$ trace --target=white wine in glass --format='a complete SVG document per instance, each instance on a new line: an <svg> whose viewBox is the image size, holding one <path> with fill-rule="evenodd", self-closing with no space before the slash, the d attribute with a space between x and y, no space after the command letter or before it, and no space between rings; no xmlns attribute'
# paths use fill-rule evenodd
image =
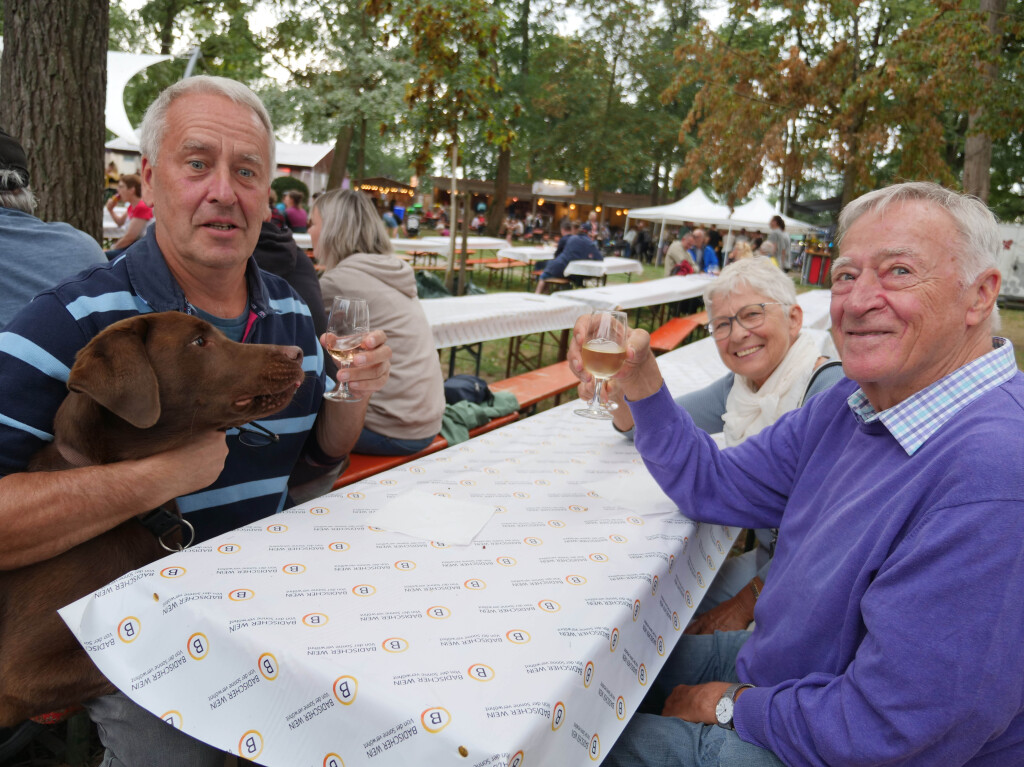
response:
<svg viewBox="0 0 1024 767"><path fill-rule="evenodd" d="M581 356L584 369L595 378L595 390L592 398L587 407L575 410L575 414L585 417L601 420L611 420L614 416L607 406L601 402L601 393L604 381L612 377L620 370L626 359L626 340L629 331L625 312L617 311L595 311L588 316L585 335L586 339L581 350Z"/></svg>
<svg viewBox="0 0 1024 767"><path fill-rule="evenodd" d="M339 368L350 367L353 358L370 328L368 303L363 299L349 298L337 295L333 300L332 307L327 326L327 351L337 363ZM351 393L347 382L340 382L334 390L325 394L325 398L337 401L359 401L363 398Z"/></svg>

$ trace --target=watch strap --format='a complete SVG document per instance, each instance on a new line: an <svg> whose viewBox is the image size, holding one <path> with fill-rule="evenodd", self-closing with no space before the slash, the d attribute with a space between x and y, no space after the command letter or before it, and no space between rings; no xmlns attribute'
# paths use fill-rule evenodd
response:
<svg viewBox="0 0 1024 767"><path fill-rule="evenodd" d="M730 685L723 693L722 698L728 698L733 705L733 714L725 724L719 723L719 725L727 729L735 730L734 721L735 701L737 693L742 689L755 687L748 683L739 683L737 682Z"/></svg>

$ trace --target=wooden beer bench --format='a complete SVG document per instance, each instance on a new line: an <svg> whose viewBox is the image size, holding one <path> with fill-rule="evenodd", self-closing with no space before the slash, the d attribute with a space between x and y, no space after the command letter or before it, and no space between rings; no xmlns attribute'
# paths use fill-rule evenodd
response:
<svg viewBox="0 0 1024 767"><path fill-rule="evenodd" d="M349 454L349 465L332 486L333 491L371 476L449 447L447 441L439 435L424 449L414 454L395 456L382 456L353 453ZM487 432L517 420L519 416L518 411L507 415L496 417L487 423L468 432L471 438Z"/></svg>
<svg viewBox="0 0 1024 767"><path fill-rule="evenodd" d="M667 352L675 349L679 346L696 330L707 324L709 320L706 310L695 314L684 317L676 317L666 322L650 334L650 348L657 354Z"/></svg>
<svg viewBox="0 0 1024 767"><path fill-rule="evenodd" d="M559 403L561 395L578 385L579 381L570 368L568 361L563 361L542 368L517 375L488 385L493 391L510 391L516 396L521 412L527 408L534 409L539 402L552 397Z"/></svg>

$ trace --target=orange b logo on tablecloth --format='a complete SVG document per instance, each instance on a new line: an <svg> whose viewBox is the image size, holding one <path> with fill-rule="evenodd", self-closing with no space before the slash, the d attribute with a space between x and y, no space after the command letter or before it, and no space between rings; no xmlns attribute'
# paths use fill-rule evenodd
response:
<svg viewBox="0 0 1024 767"><path fill-rule="evenodd" d="M198 632L191 635L188 640L187 647L190 656L196 660L201 660L208 656L209 648L208 638L202 633Z"/></svg>
<svg viewBox="0 0 1024 767"><path fill-rule="evenodd" d="M261 734L255 730L250 730L243 734L239 742L239 755L247 759L252 760L259 756L263 748L263 739Z"/></svg>
<svg viewBox="0 0 1024 767"><path fill-rule="evenodd" d="M552 731L557 731L563 723L565 719L566 713L565 705L560 701L555 704L552 714L551 725Z"/></svg>
<svg viewBox="0 0 1024 767"><path fill-rule="evenodd" d="M394 637L386 639L382 643L382 649L391 653L400 653L406 651L409 647L409 642L403 638L399 637Z"/></svg>
<svg viewBox="0 0 1024 767"><path fill-rule="evenodd" d="M485 664L478 663L471 665L468 669L468 673L469 677L477 681L485 682L493 680L496 675L493 668Z"/></svg>
<svg viewBox="0 0 1024 767"><path fill-rule="evenodd" d="M276 680L279 670L275 656L271 653L263 653L258 660L258 670L263 677L270 681Z"/></svg>
<svg viewBox="0 0 1024 767"><path fill-rule="evenodd" d="M447 709L440 707L435 707L424 710L421 714L421 723L428 732L436 734L441 731L451 723L451 716Z"/></svg>
<svg viewBox="0 0 1024 767"><path fill-rule="evenodd" d="M519 629L514 629L506 632L506 638L511 642L517 644L526 644L531 640L531 636L527 631Z"/></svg>
<svg viewBox="0 0 1024 767"><path fill-rule="evenodd" d="M129 643L133 642L138 637L140 630L140 622L138 617L130 616L123 619L118 626L118 634L119 638L122 642Z"/></svg>
<svg viewBox="0 0 1024 767"><path fill-rule="evenodd" d="M357 696L358 684L357 680L353 677L345 675L336 679L333 685L332 690L335 697L340 703L347 706L355 702Z"/></svg>

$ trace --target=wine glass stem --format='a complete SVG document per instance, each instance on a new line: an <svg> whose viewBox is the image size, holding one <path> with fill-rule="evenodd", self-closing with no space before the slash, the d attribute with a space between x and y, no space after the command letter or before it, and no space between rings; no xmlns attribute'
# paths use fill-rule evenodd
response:
<svg viewBox="0 0 1024 767"><path fill-rule="evenodd" d="M600 396L604 382L604 378L595 378L595 389L590 406L590 410L600 410L601 408Z"/></svg>

